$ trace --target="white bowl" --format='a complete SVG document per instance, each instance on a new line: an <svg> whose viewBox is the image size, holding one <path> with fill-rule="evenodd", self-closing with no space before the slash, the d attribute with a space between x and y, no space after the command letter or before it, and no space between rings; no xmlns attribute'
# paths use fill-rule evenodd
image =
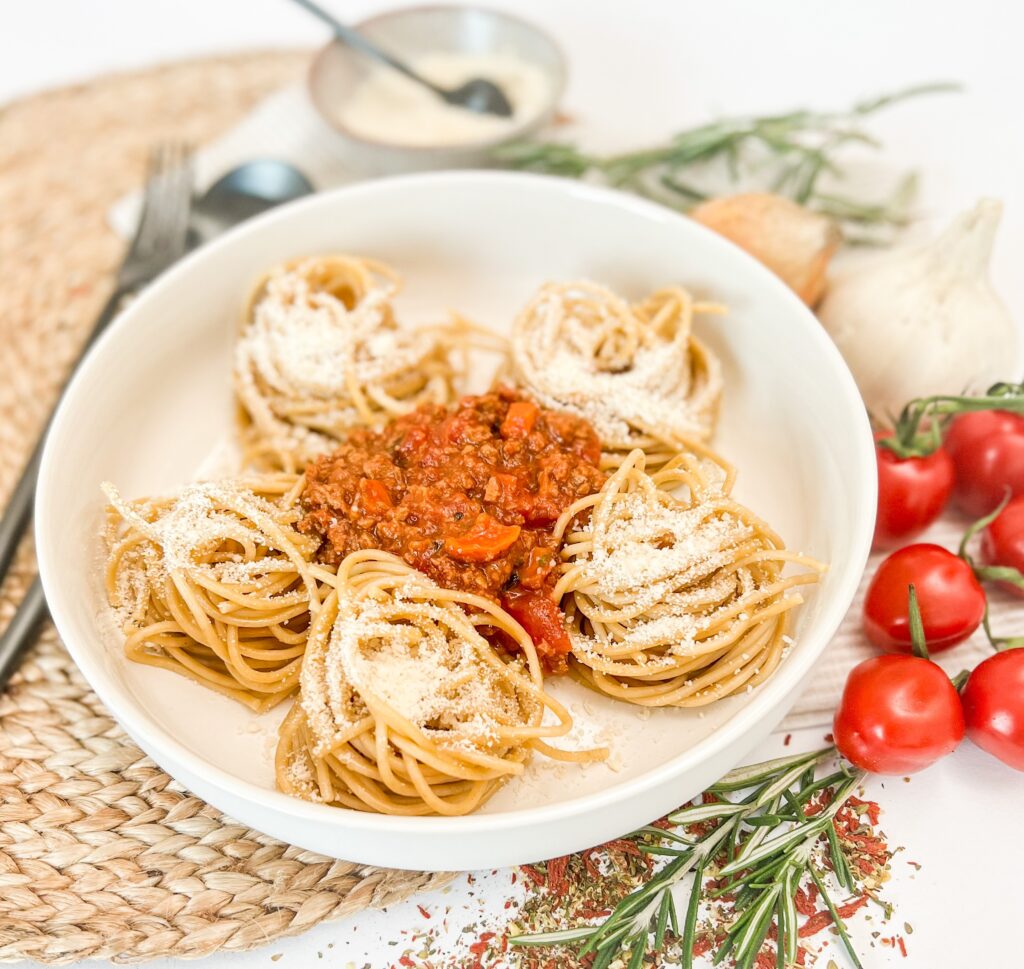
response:
<svg viewBox="0 0 1024 969"><path fill-rule="evenodd" d="M781 720L851 603L870 546L875 502L874 450L864 409L846 365L813 316L777 278L731 244L692 221L638 198L563 180L519 174L457 171L369 182L296 202L246 224L188 257L131 304L89 354L64 398L49 435L37 492L37 550L49 607L62 637L90 684L136 742L176 779L227 813L263 832L319 852L364 863L420 869L484 868L538 860L591 846L650 821L691 797L739 762ZM449 305L500 330L541 282L587 276L635 297L670 282L729 304L729 316L707 320L699 331L722 356L727 384L716 445L740 468L737 494L778 528L790 545L832 564L791 625L795 644L775 676L751 694L721 702L704 711L660 710L648 715L562 680L551 687L584 721L602 724L616 754L610 765L553 767L537 756L525 777L508 784L481 812L463 818L399 818L366 814L303 802L275 791L272 772L274 733L283 709L261 717L174 674L127 662L105 605L100 572L101 481L111 479L129 497L169 492L191 478L232 435L231 356L240 305L254 277L281 259L342 250L387 260L406 277L397 310L406 322L433 320Z"/></svg>
<svg viewBox="0 0 1024 969"><path fill-rule="evenodd" d="M441 53L482 54L511 54L540 71L545 81L545 98L532 113L515 121L500 135L464 144L413 145L367 137L345 125L340 108L373 66L366 56L339 42L332 42L319 51L310 65L307 83L312 103L332 133L339 153L351 166L367 173L384 174L437 169L481 167L491 164L493 152L501 146L533 134L553 117L566 85L566 60L555 41L537 26L507 13L474 6L432 4L385 11L359 23L358 31L410 64L420 55Z"/></svg>

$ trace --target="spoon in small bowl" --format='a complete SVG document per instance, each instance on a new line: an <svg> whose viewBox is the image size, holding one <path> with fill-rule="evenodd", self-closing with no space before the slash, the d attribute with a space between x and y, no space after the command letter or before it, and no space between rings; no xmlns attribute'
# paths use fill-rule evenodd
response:
<svg viewBox="0 0 1024 969"><path fill-rule="evenodd" d="M241 222L276 206L312 193L315 189L307 177L293 165L283 161L271 159L258 159L238 165L220 177L201 195L193 202L191 227L199 242L205 242Z"/></svg>
<svg viewBox="0 0 1024 969"><path fill-rule="evenodd" d="M498 85L484 78L474 78L456 88L448 89L435 84L424 77L398 58L379 47L357 31L344 25L329 13L311 0L292 0L297 4L316 16L332 27L337 38L349 46L396 70L415 82L427 88L448 103L477 113L508 117L513 114L513 108L504 92Z"/></svg>

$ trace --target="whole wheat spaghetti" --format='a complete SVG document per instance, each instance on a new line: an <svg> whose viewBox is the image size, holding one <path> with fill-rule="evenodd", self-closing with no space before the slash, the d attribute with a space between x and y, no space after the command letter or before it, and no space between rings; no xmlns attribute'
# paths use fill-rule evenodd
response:
<svg viewBox="0 0 1024 969"><path fill-rule="evenodd" d="M490 600L467 593L444 590L396 557L373 549L351 553L338 568L336 587L313 622L302 672L300 696L281 727L276 763L278 787L292 795L360 810L403 815L464 815L479 806L510 777L520 774L534 749L567 760L594 759L605 752L570 753L551 749L542 738L564 736L572 727L567 710L544 691L540 665L532 641L514 620ZM515 662L502 657L480 633L480 627L499 630L514 640L523 653ZM544 723L546 710L554 716Z"/></svg>
<svg viewBox="0 0 1024 969"><path fill-rule="evenodd" d="M590 420L603 444L603 468L615 467L636 447L645 452L649 469L664 464L682 450L703 452L715 425L722 384L720 362L692 332L694 314L724 312L719 305L695 301L685 289L674 287L660 290L633 306L604 286L588 281L544 285L514 320L511 342L512 367L517 380L545 406L570 411Z"/></svg>
<svg viewBox="0 0 1024 969"><path fill-rule="evenodd" d="M309 564L317 543L293 528L301 513L296 502L304 481L286 473L187 486L178 497L124 501L111 484L103 485L111 504L108 515L108 558L105 571L106 592L126 635L125 652L130 660L179 673L258 711L265 711L296 690L311 614L320 606L320 580L332 578L328 570Z"/></svg>
<svg viewBox="0 0 1024 969"><path fill-rule="evenodd" d="M732 499L706 472L704 463L689 455L679 455L653 474L646 473L644 453L638 449L627 456L599 493L575 503L560 519L555 532L564 535L562 573L553 594L562 602L571 625L571 673L587 685L614 698L646 706L701 706L760 684L773 673L783 655L786 614L803 601L793 588L816 581L823 567L810 558L787 551L776 534L752 512ZM784 567L793 562L805 570L784 575ZM590 513L585 526L573 525L580 515Z"/></svg>
<svg viewBox="0 0 1024 969"><path fill-rule="evenodd" d="M354 425L375 427L428 401L444 405L454 399L452 351L464 343L465 324L457 318L449 325L402 330L396 321L392 304L401 282L392 268L371 260L342 255L327 255L292 261L276 266L259 280L246 307L235 352L234 377L246 462L252 466L295 471L311 458L330 449Z"/></svg>

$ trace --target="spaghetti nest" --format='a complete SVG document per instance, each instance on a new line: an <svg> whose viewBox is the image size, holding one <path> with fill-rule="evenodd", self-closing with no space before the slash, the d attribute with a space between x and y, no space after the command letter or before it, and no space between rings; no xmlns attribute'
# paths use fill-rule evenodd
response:
<svg viewBox="0 0 1024 969"><path fill-rule="evenodd" d="M177 498L124 501L110 483L103 486L111 504L108 514L108 558L105 571L106 593L126 636L125 651L130 660L177 672L262 713L296 690L311 614L320 606L320 580L333 578L327 570L309 564L317 543L293 527L302 514L296 503L304 480L284 473L255 478L190 485Z"/></svg>
<svg viewBox="0 0 1024 969"><path fill-rule="evenodd" d="M646 706L699 707L760 684L774 672L784 653L786 613L803 601L793 587L816 581L823 567L813 560L785 550L779 537L750 511L732 499L699 459L681 454L653 474L646 473L644 454L638 449L627 456L599 493L573 504L560 519L555 532L565 536L560 578L553 595L561 599L571 626L571 673L589 686L612 697ZM804 566L804 571L784 575L787 562ZM579 515L590 513L585 526L572 526Z"/></svg>
<svg viewBox="0 0 1024 969"><path fill-rule="evenodd" d="M540 667L532 641L514 619L490 601L471 594L444 590L394 556L374 549L351 553L338 568L337 586L314 621L302 673L300 696L281 727L276 763L278 787L292 795L360 810L403 815L464 815L479 806L509 777L520 774L534 749L569 760L587 756L552 750L540 738L565 735L572 723L565 709L544 692ZM518 644L522 659L505 661L481 635L479 627L499 630ZM553 723L542 723L546 709L554 714Z"/></svg>
<svg viewBox="0 0 1024 969"><path fill-rule="evenodd" d="M720 361L691 333L694 314L724 311L718 305L696 302L686 290L676 287L660 290L632 306L609 289L589 281L544 285L514 321L511 342L512 366L517 381L547 407L566 409L590 420L602 442L604 468L616 467L635 447L645 451L650 469L666 463L682 450L703 452L714 428L722 385Z"/></svg>
<svg viewBox="0 0 1024 969"><path fill-rule="evenodd" d="M404 330L397 325L391 302L400 287L399 276L388 266L369 260L336 254L294 261L277 266L259 281L246 309L235 353L234 384L240 409L242 440L248 465L293 471L315 456L331 449L351 425L379 426L427 401L444 405L454 400L452 350L463 343L463 322L457 319L449 325Z"/></svg>

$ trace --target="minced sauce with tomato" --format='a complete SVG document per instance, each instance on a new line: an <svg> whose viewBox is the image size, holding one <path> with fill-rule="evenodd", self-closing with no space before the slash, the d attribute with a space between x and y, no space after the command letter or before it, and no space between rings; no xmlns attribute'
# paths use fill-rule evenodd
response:
<svg viewBox="0 0 1024 969"><path fill-rule="evenodd" d="M338 449L308 466L301 531L321 537L318 560L334 566L354 550L375 548L396 554L445 588L471 592L499 602L527 629L548 672L564 672L570 645L560 610L549 596L557 578L558 543L551 531L557 519L573 502L599 490L606 479L598 467L600 443L590 424L574 415L544 409L512 390L502 389L484 395L463 397L452 409L428 404L378 430L356 429Z"/></svg>

